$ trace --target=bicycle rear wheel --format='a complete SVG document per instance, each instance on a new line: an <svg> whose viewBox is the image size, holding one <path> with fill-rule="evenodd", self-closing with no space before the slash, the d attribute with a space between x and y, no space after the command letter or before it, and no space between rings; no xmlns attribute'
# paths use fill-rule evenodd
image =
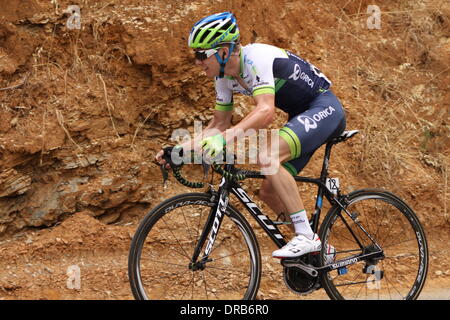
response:
<svg viewBox="0 0 450 320"><path fill-rule="evenodd" d="M213 261L207 262L204 269L193 271L189 267L193 253L210 211L216 202L211 202L211 195L203 193L189 193L176 196L163 202L144 217L134 236L130 247L129 260L129 280L133 294L136 299L149 299L164 300L173 299L182 300L187 299L197 300L216 299L220 300L229 299L253 299L256 295L259 286L261 274L261 261L259 248L254 234L245 218L233 206L229 204L209 257ZM207 241L204 242L200 257L202 257Z"/></svg>
<svg viewBox="0 0 450 320"><path fill-rule="evenodd" d="M339 261L377 250L375 245L359 226L363 227L370 235L375 242L379 244L384 253L384 257L379 260L365 260L322 274L322 285L331 299L380 299L384 300L393 299L417 299L424 285L428 268L428 250L427 243L423 229L417 217L410 207L396 196L384 190L364 189L348 194L345 209L351 214L352 219L337 205L332 207L322 223L319 235L324 245L321 254L322 267L325 263L329 244L335 248L336 252L335 260L329 264L339 265ZM362 248L355 239L355 236L361 244ZM349 227L353 231L354 235L350 232Z"/></svg>

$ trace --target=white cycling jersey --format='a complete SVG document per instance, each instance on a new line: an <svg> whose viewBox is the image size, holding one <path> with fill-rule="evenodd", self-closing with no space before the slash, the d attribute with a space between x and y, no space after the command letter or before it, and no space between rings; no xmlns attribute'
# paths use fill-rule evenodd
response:
<svg viewBox="0 0 450 320"><path fill-rule="evenodd" d="M215 83L216 93L216 109L224 111L232 110L233 104L233 93L240 93L251 96L256 96L262 94L275 94L275 105L279 108L290 114L297 114L307 109L307 104L312 100L331 86L331 82L316 67L292 53L286 50L270 45L256 43L241 47L240 56L240 76L246 84L248 90L242 86L237 80L232 77L226 76L222 78L216 77Z"/></svg>

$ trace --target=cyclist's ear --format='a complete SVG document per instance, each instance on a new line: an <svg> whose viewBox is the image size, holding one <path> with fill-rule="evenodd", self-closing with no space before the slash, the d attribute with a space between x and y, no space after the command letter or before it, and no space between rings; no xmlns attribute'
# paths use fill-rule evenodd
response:
<svg viewBox="0 0 450 320"><path fill-rule="evenodd" d="M229 55L229 47L227 46L223 46L223 47L219 49L219 54L222 59L224 59L228 57Z"/></svg>

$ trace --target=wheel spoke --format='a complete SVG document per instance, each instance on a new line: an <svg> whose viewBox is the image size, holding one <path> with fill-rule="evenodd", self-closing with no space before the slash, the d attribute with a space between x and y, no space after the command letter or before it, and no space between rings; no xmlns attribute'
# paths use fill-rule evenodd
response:
<svg viewBox="0 0 450 320"><path fill-rule="evenodd" d="M247 250L243 250L236 252L225 256L221 256L218 258L213 259L213 262L216 261L229 257L237 255L244 252L247 252Z"/></svg>
<svg viewBox="0 0 450 320"><path fill-rule="evenodd" d="M137 299L148 298L147 291L151 293L151 298L160 300L169 299L244 299L254 298L258 289L261 272L260 255L254 234L243 216L230 206L227 210L214 246L210 253L211 261L205 262L204 267L199 262L194 269L189 268L194 250L198 243L199 233L203 230L208 217L208 213L215 204L210 201L210 195L204 194L188 194L180 196L175 200L168 200L144 218L137 230L130 249L130 257L129 278L133 293Z"/></svg>
<svg viewBox="0 0 450 320"><path fill-rule="evenodd" d="M223 271L230 274L239 275L249 275L249 273L248 271L244 271L234 270L227 268L216 267L211 265L208 265L207 268L215 269Z"/></svg>
<svg viewBox="0 0 450 320"><path fill-rule="evenodd" d="M183 252L185 257L189 259L190 260L189 256L186 252L178 239L178 237L176 237L172 230L167 223L164 218L163 216L162 220L165 224L167 228L175 239L177 243Z"/></svg>
<svg viewBox="0 0 450 320"><path fill-rule="evenodd" d="M428 252L424 237L419 235L423 233L423 229L418 222L413 212L394 196L388 196L385 191L381 192L373 191L361 191L351 194L346 210L351 213L358 212L358 220L370 236L364 235L363 230L358 226L350 223L349 225L367 250L374 245L371 238L380 246L384 253L384 258L380 260L366 260L364 272L362 264L346 266L347 272L333 276L324 276L323 285L332 299L362 299L366 298L385 299L396 299L398 294L401 298L417 296L417 291L421 290L426 277ZM350 232L345 232L346 226L339 218L328 215L324 220L320 237L326 243L334 245L340 261L351 258L357 246L355 239L349 238ZM419 267L423 269L422 283L417 285ZM330 213L337 214L338 210L334 210Z"/></svg>

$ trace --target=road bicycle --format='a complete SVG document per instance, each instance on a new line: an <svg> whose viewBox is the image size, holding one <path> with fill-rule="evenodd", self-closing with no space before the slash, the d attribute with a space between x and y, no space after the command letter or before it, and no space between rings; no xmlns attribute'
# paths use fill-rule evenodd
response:
<svg viewBox="0 0 450 320"><path fill-rule="evenodd" d="M255 299L260 285L262 269L260 248L256 237L249 223L241 212L229 202L230 193L236 196L277 247L283 247L287 242L278 225L288 222L273 221L259 209L239 183L243 179L263 179L264 175L256 171L240 170L232 164L219 165L213 164L214 170L221 174L221 182L217 192L211 184L206 192L180 194L164 201L158 205L145 216L136 231L131 243L129 255L129 279L134 299L225 299ZM331 299L417 299L424 285L428 269L428 247L424 231L416 215L410 207L396 195L382 189L360 189L347 194L341 194L339 187L332 191L327 185L329 162L332 146L353 137L358 131L347 131L326 143L324 158L320 178L294 177L297 182L316 184L318 188L315 209L310 220L312 230L319 235L322 242L322 250L291 259L280 259L286 286L296 293L304 295L323 288ZM200 183L191 183L181 176L179 166L172 169L177 180L188 187L205 187ZM332 206L319 226L320 216L324 197Z"/></svg>

